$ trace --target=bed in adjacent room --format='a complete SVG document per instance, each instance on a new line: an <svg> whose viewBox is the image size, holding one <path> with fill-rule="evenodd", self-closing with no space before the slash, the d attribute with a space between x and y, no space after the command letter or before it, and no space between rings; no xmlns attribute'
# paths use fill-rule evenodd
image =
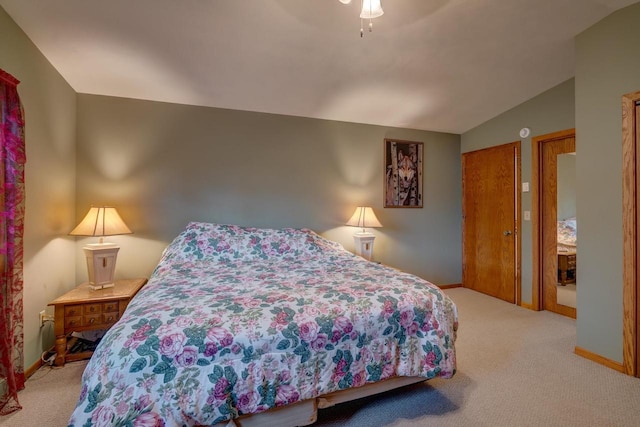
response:
<svg viewBox="0 0 640 427"><path fill-rule="evenodd" d="M414 382L437 377L450 378L456 371L455 339L458 322L455 304L435 285L412 275L355 256L336 244L306 229L271 230L192 222L168 247L146 286L136 295L117 324L106 333L84 372L80 397L69 426L156 425L175 426L214 425L238 419L248 421L275 415L269 422L274 425L305 425L314 422L317 408Z"/></svg>

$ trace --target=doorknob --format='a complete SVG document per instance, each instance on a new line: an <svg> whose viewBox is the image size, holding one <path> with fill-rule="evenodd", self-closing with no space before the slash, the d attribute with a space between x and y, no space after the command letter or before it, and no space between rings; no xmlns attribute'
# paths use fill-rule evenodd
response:
<svg viewBox="0 0 640 427"><path fill-rule="evenodd" d="M503 232L504 236L508 236L512 234L512 231L511 230L507 230Z"/></svg>

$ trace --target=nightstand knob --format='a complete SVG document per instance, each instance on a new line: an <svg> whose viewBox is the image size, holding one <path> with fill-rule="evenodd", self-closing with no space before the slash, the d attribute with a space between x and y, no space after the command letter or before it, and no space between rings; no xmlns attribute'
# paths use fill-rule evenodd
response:
<svg viewBox="0 0 640 427"><path fill-rule="evenodd" d="M76 322L74 320L70 320L72 321L69 321L69 325L72 326L74 326Z"/></svg>
<svg viewBox="0 0 640 427"><path fill-rule="evenodd" d="M94 312L95 311L95 307L91 306L90 309L91 312Z"/></svg>
<svg viewBox="0 0 640 427"><path fill-rule="evenodd" d="M89 321L90 324L93 324L95 322L95 318L91 318Z"/></svg>
<svg viewBox="0 0 640 427"><path fill-rule="evenodd" d="M70 310L69 313L70 316L76 315L74 314L76 313L75 310Z"/></svg>
<svg viewBox="0 0 640 427"><path fill-rule="evenodd" d="M111 317L108 317L107 321L109 322L113 321L113 316L109 316Z"/></svg>

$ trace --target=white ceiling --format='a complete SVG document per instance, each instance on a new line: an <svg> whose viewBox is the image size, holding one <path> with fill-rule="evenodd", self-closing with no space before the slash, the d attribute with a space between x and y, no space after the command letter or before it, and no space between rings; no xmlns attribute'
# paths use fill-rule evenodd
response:
<svg viewBox="0 0 640 427"><path fill-rule="evenodd" d="M359 0L345 6L337 0L0 0L1 5L77 92L391 126L461 133L574 76L574 36L611 13L638 0L381 0L385 15L374 20L373 32L360 37Z"/></svg>

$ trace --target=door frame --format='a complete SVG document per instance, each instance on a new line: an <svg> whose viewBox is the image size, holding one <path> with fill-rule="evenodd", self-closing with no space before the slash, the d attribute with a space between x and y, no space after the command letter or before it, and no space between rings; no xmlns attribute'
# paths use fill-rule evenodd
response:
<svg viewBox="0 0 640 427"><path fill-rule="evenodd" d="M638 191L639 186L640 158L640 143L638 134L640 125L636 117L636 104L640 103L640 92L633 92L622 96L622 170L623 180L622 184L623 216L623 365L624 373L633 376L640 376L640 344L638 334L640 330L640 317L638 311L640 307L640 293L638 277L638 249L639 245L638 214L640 210Z"/></svg>
<svg viewBox="0 0 640 427"><path fill-rule="evenodd" d="M532 138L532 182L531 187L532 213L531 217L532 225L532 309L538 311L543 310L543 293L542 278L544 274L543 270L542 220L542 180L543 176L542 171L543 166L542 155L542 148L545 143L568 138L575 137L575 128L565 130L547 134Z"/></svg>
<svg viewBox="0 0 640 427"><path fill-rule="evenodd" d="M514 141L514 142L487 147L481 149L468 151L461 154L462 187L463 185L462 194L464 198L464 189L465 181L464 170L465 154L473 152L488 150L506 146L511 146L514 150L514 164L515 172L514 176L515 208L515 228L514 232L515 240L515 247L514 245L515 255L514 286L515 298L514 305L522 306L521 266L521 246L522 241L521 234L521 207L522 207L520 190L521 184L521 141ZM462 268L462 286L466 288L466 282L465 239L465 217L464 208L465 204L463 199L462 204L462 259L463 263Z"/></svg>

